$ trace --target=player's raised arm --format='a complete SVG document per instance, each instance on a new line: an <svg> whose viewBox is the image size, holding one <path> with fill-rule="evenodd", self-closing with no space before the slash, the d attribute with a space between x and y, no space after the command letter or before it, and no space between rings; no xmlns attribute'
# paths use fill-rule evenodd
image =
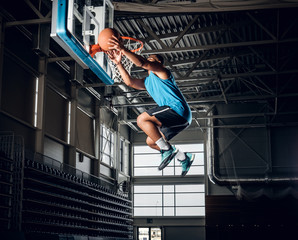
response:
<svg viewBox="0 0 298 240"><path fill-rule="evenodd" d="M112 35L112 39L109 39L109 44L111 45L109 49L118 51L120 52L133 62L136 66L141 67L146 70L151 71L156 74L156 75L162 79L168 79L169 75L169 73L167 70L159 60L155 56L157 55L152 55L147 59L130 51L126 49L118 38Z"/></svg>

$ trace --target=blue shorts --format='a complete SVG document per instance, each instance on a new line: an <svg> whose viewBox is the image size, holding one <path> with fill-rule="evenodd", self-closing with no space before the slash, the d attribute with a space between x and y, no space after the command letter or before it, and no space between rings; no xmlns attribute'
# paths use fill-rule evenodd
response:
<svg viewBox="0 0 298 240"><path fill-rule="evenodd" d="M187 128L189 126L189 122L181 116L178 114L168 106L163 106L161 107L155 107L150 109L146 111L150 116L154 116L163 124L160 128L160 130L164 135L167 141L171 139L183 130Z"/></svg>

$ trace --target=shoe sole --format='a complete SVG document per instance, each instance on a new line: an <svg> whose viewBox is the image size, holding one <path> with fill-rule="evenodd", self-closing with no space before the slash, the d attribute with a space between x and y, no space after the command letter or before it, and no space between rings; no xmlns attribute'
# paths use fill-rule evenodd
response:
<svg viewBox="0 0 298 240"><path fill-rule="evenodd" d="M177 148L168 158L168 159L162 162L158 168L158 170L163 170L167 165L168 167L168 165L176 155L178 152Z"/></svg>
<svg viewBox="0 0 298 240"><path fill-rule="evenodd" d="M188 172L194 160L194 156L193 154L191 161L190 160L190 165L188 166L187 171L182 172L181 176L183 176L184 177Z"/></svg>

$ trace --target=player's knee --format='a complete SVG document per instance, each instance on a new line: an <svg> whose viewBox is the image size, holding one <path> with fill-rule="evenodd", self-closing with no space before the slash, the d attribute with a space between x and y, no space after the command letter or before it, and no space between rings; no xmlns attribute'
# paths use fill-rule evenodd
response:
<svg viewBox="0 0 298 240"><path fill-rule="evenodd" d="M137 124L140 128L142 126L146 119L145 118L144 114L140 114L137 118Z"/></svg>

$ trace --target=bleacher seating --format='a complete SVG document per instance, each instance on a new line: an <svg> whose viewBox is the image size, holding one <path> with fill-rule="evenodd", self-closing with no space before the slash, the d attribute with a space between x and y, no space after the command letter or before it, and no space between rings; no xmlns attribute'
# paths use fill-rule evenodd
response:
<svg viewBox="0 0 298 240"><path fill-rule="evenodd" d="M84 238L116 240L121 239L132 239L132 205L127 195L128 194L118 193L114 186L94 176L83 173L78 170L62 164L39 154L27 154L21 163L15 164L14 159L10 159L3 151L0 155L0 180L1 184L0 191L0 211L1 215L0 219L1 231L8 230L13 230L13 226L18 226L18 221L20 221L20 231L34 239L34 236L59 236L58 240L68 236L75 236ZM19 192L19 196L14 198L14 192ZM20 215L13 212L20 210ZM17 187L13 184L16 179Z"/></svg>

